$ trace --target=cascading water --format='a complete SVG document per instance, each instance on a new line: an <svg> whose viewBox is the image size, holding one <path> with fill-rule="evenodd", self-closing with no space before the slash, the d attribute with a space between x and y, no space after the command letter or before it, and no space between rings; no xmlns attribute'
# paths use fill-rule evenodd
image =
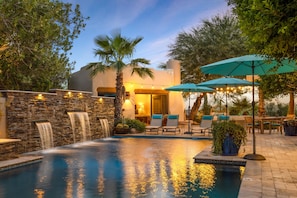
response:
<svg viewBox="0 0 297 198"><path fill-rule="evenodd" d="M81 128L82 141L86 141L90 139L91 139L90 125L89 120L88 113L86 112L67 112L67 115L68 113L70 119L71 125L73 131L74 143L76 143L76 121L75 123L76 119L74 118L77 118L80 124Z"/></svg>
<svg viewBox="0 0 297 198"><path fill-rule="evenodd" d="M107 119L100 119L100 123L102 127L103 131L105 137L110 137L110 127Z"/></svg>
<svg viewBox="0 0 297 198"><path fill-rule="evenodd" d="M52 129L51 124L50 122L36 122L36 125L38 129L40 136L42 149L48 149L54 147L53 138L53 133Z"/></svg>

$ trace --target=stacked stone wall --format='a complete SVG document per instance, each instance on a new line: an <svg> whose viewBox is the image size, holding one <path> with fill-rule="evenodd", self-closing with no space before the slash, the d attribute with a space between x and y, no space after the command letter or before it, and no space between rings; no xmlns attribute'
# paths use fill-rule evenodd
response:
<svg viewBox="0 0 297 198"><path fill-rule="evenodd" d="M67 112L87 112L89 117L90 125L91 139L99 139L105 137L104 131L100 123L99 118L107 118L111 128L113 127L114 111L114 98L92 96L92 93L88 92L83 92L68 90L52 90L48 93L21 91L5 91L1 90L2 97L6 97L6 137L12 139L20 139L21 141L17 143L18 151L19 153L23 153L41 150L41 141L37 127L35 122L46 121L50 122L52 127L55 147L74 143L74 137L69 117ZM80 134L76 134L76 142L82 141L82 137ZM80 128L79 123L77 125L77 131Z"/></svg>

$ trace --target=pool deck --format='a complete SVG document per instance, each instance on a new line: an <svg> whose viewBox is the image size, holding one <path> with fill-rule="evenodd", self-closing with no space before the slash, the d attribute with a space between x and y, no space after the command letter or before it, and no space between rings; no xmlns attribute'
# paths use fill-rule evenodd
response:
<svg viewBox="0 0 297 198"><path fill-rule="evenodd" d="M267 160L247 160L243 159L244 155L249 154L253 152L252 139L252 135L248 134L248 140L246 145L241 147L240 151L238 156L223 156L213 155L211 152L211 147L206 147L205 150L193 157L197 160L211 160L220 162L224 161L228 163L232 161L236 163L246 163L246 166L239 193L239 198L297 198L297 136L286 136L274 133L270 134L266 133L262 134L256 133L256 153L264 156ZM41 161L43 157L37 156L28 156L26 155L19 158L5 161L0 161L0 171L26 164L35 163ZM173 137L194 138L206 138L209 136L172 135L168 134L164 135L135 134L135 136Z"/></svg>
<svg viewBox="0 0 297 198"><path fill-rule="evenodd" d="M244 198L257 198L263 197L275 198L273 197L282 198L297 198L297 136L286 136L279 134L270 134L266 133L262 134L256 133L256 153L260 154L267 159L262 161L247 160L246 167L240 190L239 197ZM249 133L247 145L243 146L241 155L253 153L252 139L252 135Z"/></svg>

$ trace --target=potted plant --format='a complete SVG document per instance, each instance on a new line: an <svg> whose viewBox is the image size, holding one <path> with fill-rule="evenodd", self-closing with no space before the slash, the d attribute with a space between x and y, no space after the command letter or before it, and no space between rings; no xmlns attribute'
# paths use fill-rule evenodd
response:
<svg viewBox="0 0 297 198"><path fill-rule="evenodd" d="M215 154L226 155L237 155L239 150L240 146L245 144L247 139L247 135L246 131L243 126L237 124L233 121L223 121L215 123L212 129L213 139L213 143L212 147L213 151Z"/></svg>
<svg viewBox="0 0 297 198"><path fill-rule="evenodd" d="M284 130L285 136L296 136L297 134L297 121L293 120L284 120Z"/></svg>
<svg viewBox="0 0 297 198"><path fill-rule="evenodd" d="M127 124L119 123L115 126L114 132L115 130L115 133L121 134L125 133L129 133L130 131L130 129L128 125Z"/></svg>

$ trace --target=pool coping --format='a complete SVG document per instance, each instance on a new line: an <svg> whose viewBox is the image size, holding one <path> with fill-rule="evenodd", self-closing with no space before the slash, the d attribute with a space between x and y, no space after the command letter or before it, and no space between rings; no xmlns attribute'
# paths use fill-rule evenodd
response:
<svg viewBox="0 0 297 198"><path fill-rule="evenodd" d="M9 170L23 166L25 166L31 164L37 163L42 161L43 157L44 156L22 156L20 157L8 160L0 161L0 172L7 171L5 170Z"/></svg>

